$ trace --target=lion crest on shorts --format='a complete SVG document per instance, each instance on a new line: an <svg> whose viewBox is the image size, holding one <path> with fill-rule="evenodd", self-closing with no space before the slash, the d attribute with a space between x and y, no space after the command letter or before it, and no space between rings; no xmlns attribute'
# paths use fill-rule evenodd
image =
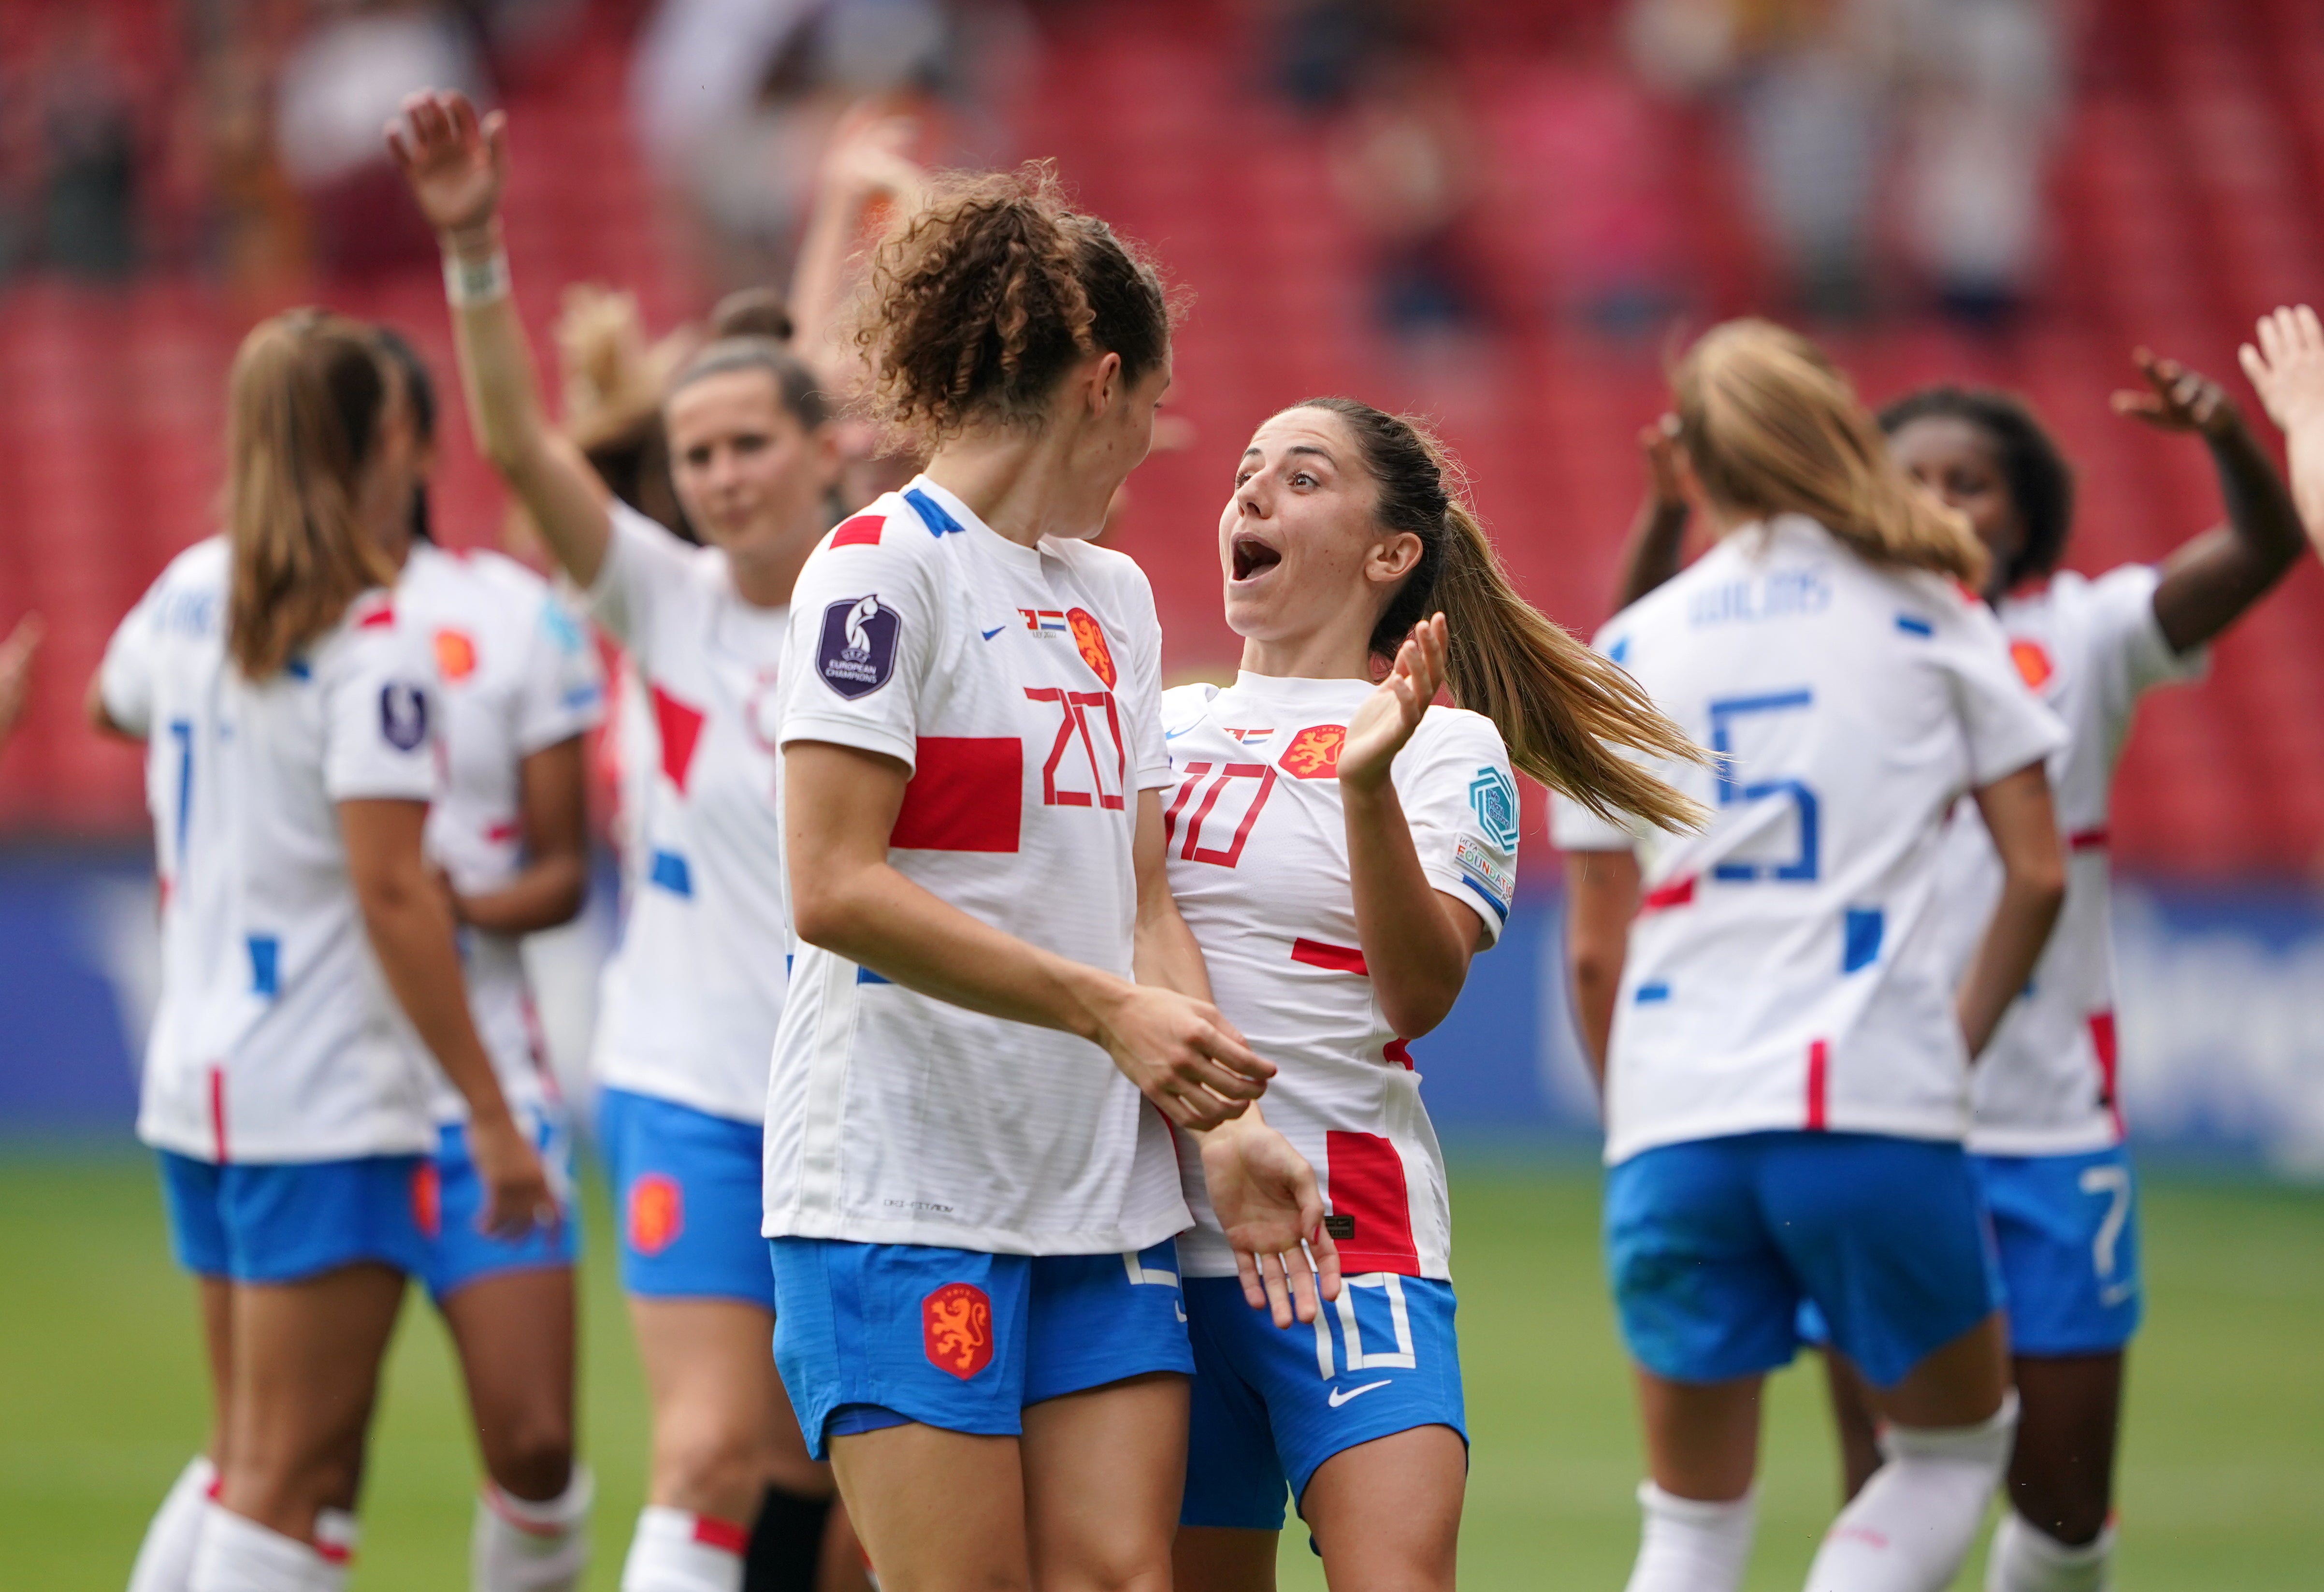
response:
<svg viewBox="0 0 2324 1592"><path fill-rule="evenodd" d="M973 1378L990 1364L993 1352L991 1308L986 1292L966 1282L945 1283L925 1297L922 1307L925 1352L932 1365L964 1381Z"/></svg>

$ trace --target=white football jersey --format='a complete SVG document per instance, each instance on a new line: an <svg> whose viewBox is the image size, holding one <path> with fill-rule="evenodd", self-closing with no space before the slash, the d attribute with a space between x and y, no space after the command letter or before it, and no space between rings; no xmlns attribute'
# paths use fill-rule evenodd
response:
<svg viewBox="0 0 2324 1592"><path fill-rule="evenodd" d="M2069 857L2069 887L2060 919L2025 992L2010 1005L1975 1071L1970 1147L1981 1152L2017 1155L2073 1153L2119 1143L2123 1129L2117 1094L2108 823L2112 778L2139 697L2153 686L2200 677L2208 661L2203 648L2175 654L2154 616L2155 569L2130 564L2094 580L2061 571L2039 588L2004 599L1998 616L2020 676L2064 720L2070 739L2048 760L2053 797ZM1957 805L1944 844L1940 904L1956 975L1965 972L2000 893L2001 864L1973 802Z"/></svg>
<svg viewBox="0 0 2324 1592"><path fill-rule="evenodd" d="M723 551L690 545L626 504L608 504L613 533L604 567L587 599L590 613L625 649L643 686L655 732L650 745L658 764L631 787L644 797L628 822L636 877L619 946L604 972L594 1058L598 1082L737 1121L757 1122L764 1107L768 1059L783 999L785 958L789 949L776 798L775 689L788 609L754 607L736 594Z"/></svg>
<svg viewBox="0 0 2324 1592"><path fill-rule="evenodd" d="M1665 764L1657 770L1715 811L1704 834L1637 837L1646 896L1630 936L1612 1033L1606 1101L1609 1162L1665 1143L1758 1131L1821 1129L1959 1141L1969 1128L1969 1063L1955 1014L1953 967L1935 906L1944 822L1958 796L2041 761L2065 743L2063 726L2022 684L1993 614L1963 587L1927 573L1871 567L1812 520L1784 516L1728 536L1693 566L1609 622L1598 640L1673 719L1725 762L1720 769ZM1553 833L1566 850L1628 849L1632 837L1561 801Z"/></svg>
<svg viewBox="0 0 2324 1592"><path fill-rule="evenodd" d="M374 958L348 875L337 805L350 800L429 801L436 784L435 702L425 643L383 590L367 593L280 676L256 684L244 679L225 651L229 550L215 537L177 557L115 632L102 664L98 688L111 720L146 741L146 782L162 898L161 994L145 1058L138 1133L150 1145L211 1162L306 1162L430 1151L436 1141L428 1093L435 1069L394 1004Z"/></svg>
<svg viewBox="0 0 2324 1592"><path fill-rule="evenodd" d="M1381 1271L1440 1279L1449 1277L1450 1203L1443 1163L1408 1050L1384 1021L1367 973L1355 917L1337 762L1349 718L1374 689L1365 680L1276 678L1243 672L1232 687L1187 686L1164 694L1163 718L1177 786L1167 801L1170 885L1202 949L1218 1006L1260 1055L1279 1068L1263 1099L1264 1116L1316 1170L1342 1266L1350 1274ZM1518 795L1502 738L1488 718L1458 709L1433 706L1395 762L1390 774L1429 883L1474 910L1492 944L1514 900ZM1184 1272L1194 1276L1233 1276L1236 1263L1206 1195L1196 1143L1180 1136L1181 1177L1196 1224L1177 1244Z"/></svg>
<svg viewBox="0 0 2324 1592"><path fill-rule="evenodd" d="M603 692L595 653L579 625L539 575L494 552L454 553L420 541L411 550L394 594L400 621L424 637L435 667L442 776L425 830L429 853L464 895L493 890L513 879L523 865L521 765L524 758L586 732L601 717ZM554 1095L517 938L466 928L459 938L472 1015L510 1105L521 1110ZM440 1076L432 1093L438 1122L465 1121L465 1103Z"/></svg>
<svg viewBox="0 0 2324 1592"><path fill-rule="evenodd" d="M923 477L839 526L808 560L797 588L782 720L782 739L841 745L899 759L912 771L889 851L899 872L958 909L1040 948L1126 977L1131 976L1136 892L1132 849L1139 793L1171 783L1159 719L1159 630L1148 582L1130 559L1085 542L1053 539L1024 547L991 531L955 496ZM765 1233L1035 1254L1138 1251L1189 1226L1167 1124L1099 1047L1072 1035L993 1018L910 991L828 951L800 943L767 1096Z"/></svg>

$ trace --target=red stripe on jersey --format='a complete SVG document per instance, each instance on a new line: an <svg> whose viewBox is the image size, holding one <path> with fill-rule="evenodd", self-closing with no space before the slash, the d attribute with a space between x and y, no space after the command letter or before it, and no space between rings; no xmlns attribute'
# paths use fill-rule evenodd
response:
<svg viewBox="0 0 2324 1592"><path fill-rule="evenodd" d="M749 1534L745 1528L738 1524L708 1515L696 1514L694 1523L693 1541L718 1550L740 1556L746 1550Z"/></svg>
<svg viewBox="0 0 2324 1592"><path fill-rule="evenodd" d="M342 1567L351 1562L352 1552L349 1547L344 1543L317 1538L313 1544L316 1555L328 1564Z"/></svg>
<svg viewBox="0 0 2324 1592"><path fill-rule="evenodd" d="M521 822L515 819L508 819L491 824L484 829L484 838L489 843L501 844L520 839L523 834Z"/></svg>
<svg viewBox="0 0 2324 1592"><path fill-rule="evenodd" d="M884 516L866 514L850 518L839 525L834 532L830 545L835 548L854 545L879 545L885 523Z"/></svg>
<svg viewBox="0 0 2324 1592"><path fill-rule="evenodd" d="M1021 742L1014 737L921 737L916 741L916 764L889 841L895 848L1013 854L1019 850L1023 756Z"/></svg>
<svg viewBox="0 0 2324 1592"><path fill-rule="evenodd" d="M1384 1059L1407 1071L1414 1070L1414 1063L1405 1041L1400 1039L1389 1041L1384 1049Z"/></svg>
<svg viewBox="0 0 2324 1592"><path fill-rule="evenodd" d="M706 719L703 712L675 698L655 684L649 689L658 728L663 770L681 795L686 793L691 762Z"/></svg>
<svg viewBox="0 0 2324 1592"><path fill-rule="evenodd" d="M2068 837L2067 843L2070 850L2077 852L2107 848L2110 844L2110 828L2103 826L2075 832Z"/></svg>
<svg viewBox="0 0 2324 1592"><path fill-rule="evenodd" d="M1412 1230L1405 1169L1395 1145L1387 1137L1353 1132L1327 1131L1327 1198L1331 1214L1352 1223L1351 1236L1336 1242L1343 1273L1353 1274L1377 1270L1416 1275L1419 1263Z"/></svg>
<svg viewBox="0 0 2324 1592"><path fill-rule="evenodd" d="M1809 1131L1823 1131L1827 1128L1828 1060L1828 1041L1818 1039L1809 1046L1806 1088L1806 1113L1805 1128Z"/></svg>
<svg viewBox="0 0 2324 1592"><path fill-rule="evenodd" d="M1688 875L1646 893L1640 902L1639 915L1667 909L1691 904L1694 896L1696 875Z"/></svg>
<svg viewBox="0 0 2324 1592"><path fill-rule="evenodd" d="M2088 1023L2100 1071L2101 1090L2099 1103L2108 1110L2116 1135L2123 1134L2126 1126L2117 1093L2118 1051L2115 1014L2109 1010L2090 1014Z"/></svg>
<svg viewBox="0 0 2324 1592"><path fill-rule="evenodd" d="M357 619L355 628L364 629L393 628L395 622L394 611L391 603L383 603Z"/></svg>
<svg viewBox="0 0 2324 1592"><path fill-rule="evenodd" d="M1291 953L1292 960L1329 970L1368 976L1368 966L1360 949L1314 941L1302 938L1296 939Z"/></svg>
<svg viewBox="0 0 2324 1592"><path fill-rule="evenodd" d="M213 1064L208 1070L208 1101L216 1161L223 1165L228 1159L224 1072L221 1064Z"/></svg>

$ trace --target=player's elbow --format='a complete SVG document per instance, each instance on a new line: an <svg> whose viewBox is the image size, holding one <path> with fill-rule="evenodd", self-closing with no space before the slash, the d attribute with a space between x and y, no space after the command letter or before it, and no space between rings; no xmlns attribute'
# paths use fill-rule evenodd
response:
<svg viewBox="0 0 2324 1592"><path fill-rule="evenodd" d="M1449 990L1434 989L1409 992L1393 999L1384 993L1379 997L1383 1019L1400 1040L1408 1041L1419 1039L1434 1030L1449 1015L1459 992L1457 986Z"/></svg>
<svg viewBox="0 0 2324 1592"><path fill-rule="evenodd" d="M842 871L826 866L795 865L791 870L791 899L794 934L803 942L857 960L866 917L849 876Z"/></svg>
<svg viewBox="0 0 2324 1592"><path fill-rule="evenodd" d="M2021 855L2011 858L2005 868L2009 886L2031 912L2038 912L2045 920L2054 916L2062 906L2068 888L2067 864L2062 847L2055 845L2029 847Z"/></svg>

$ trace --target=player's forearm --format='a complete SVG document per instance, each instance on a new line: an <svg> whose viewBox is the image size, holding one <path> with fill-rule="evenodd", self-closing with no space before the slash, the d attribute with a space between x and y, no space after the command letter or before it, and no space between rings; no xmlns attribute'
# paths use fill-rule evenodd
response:
<svg viewBox="0 0 2324 1592"><path fill-rule="evenodd" d="M476 446L527 508L560 567L583 588L595 584L610 535L603 494L585 461L554 431L540 393L534 363L512 291L477 301L452 304L451 312L463 386ZM440 241L447 261L470 267L484 264L503 251L500 225L496 218L475 228L443 235Z"/></svg>
<svg viewBox="0 0 2324 1592"><path fill-rule="evenodd" d="M1449 1013L1465 981L1471 945L1464 943L1448 905L1425 874L1392 782L1384 780L1372 789L1344 785L1342 791L1352 895L1360 947L1381 1014L1401 1040L1417 1038L1434 1029Z"/></svg>
<svg viewBox="0 0 2324 1592"><path fill-rule="evenodd" d="M1108 999L1129 982L1031 945L956 908L912 881L886 862L858 864L794 857L791 866L795 929L800 939L910 989L971 1011L1097 1040Z"/></svg>
<svg viewBox="0 0 2324 1592"><path fill-rule="evenodd" d="M2017 875L2006 877L1997 908L1958 995L1957 1014L1972 1059L1983 1052L2013 1000L2027 986L2062 906L2064 883Z"/></svg>
<svg viewBox="0 0 2324 1592"><path fill-rule="evenodd" d="M508 1118L508 1108L473 1022L448 909L417 868L358 884L358 897L368 938L390 990L439 1066L466 1104L472 1123L495 1123Z"/></svg>
<svg viewBox="0 0 2324 1592"><path fill-rule="evenodd" d="M488 932L512 936L538 932L567 923L579 914L587 896L588 875L586 858L572 853L534 857L516 877L494 890L458 895L458 912L462 921Z"/></svg>
<svg viewBox="0 0 2324 1592"><path fill-rule="evenodd" d="M1165 888L1158 902L1141 901L1134 934L1133 967L1138 983L1170 989L1207 1004L1213 999L1206 966L1199 944Z"/></svg>
<svg viewBox="0 0 2324 1592"><path fill-rule="evenodd" d="M1651 495L1640 506L1626 543L1615 603L1616 610L1626 608L1677 575L1690 513L1685 501L1668 502Z"/></svg>

